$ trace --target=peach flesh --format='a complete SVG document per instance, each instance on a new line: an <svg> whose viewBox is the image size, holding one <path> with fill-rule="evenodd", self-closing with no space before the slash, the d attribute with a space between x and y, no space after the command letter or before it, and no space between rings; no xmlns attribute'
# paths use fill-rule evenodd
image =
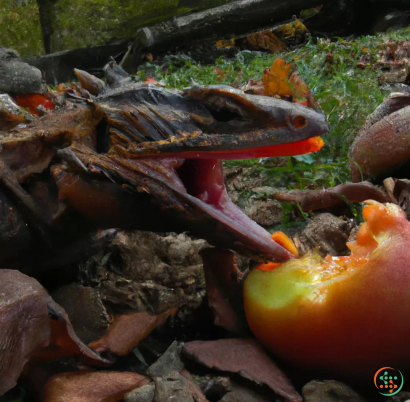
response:
<svg viewBox="0 0 410 402"><path fill-rule="evenodd" d="M294 366L323 373L339 374L343 376L371 379L377 370L387 365L400 370L410 367L410 225L400 208L392 204L383 205L369 200L363 212L366 222L362 225L356 241L347 244L353 253L348 257L328 257L324 259L314 254L286 262L271 270L262 267L252 270L244 283L244 299L246 315L250 326L256 337L279 357Z"/></svg>

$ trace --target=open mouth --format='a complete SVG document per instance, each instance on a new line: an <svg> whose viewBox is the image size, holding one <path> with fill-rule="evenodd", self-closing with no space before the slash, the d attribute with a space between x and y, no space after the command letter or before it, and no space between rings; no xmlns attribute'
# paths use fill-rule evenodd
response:
<svg viewBox="0 0 410 402"><path fill-rule="evenodd" d="M272 256L275 260L284 261L294 257L291 253L271 239L270 234L251 219L237 206L231 200L225 188L222 161L215 159L186 159L176 172L186 191L186 195L205 212L217 222L213 233L201 233L212 243L229 248L256 259L265 259L268 255ZM193 228L196 233L201 232L201 227Z"/></svg>
<svg viewBox="0 0 410 402"><path fill-rule="evenodd" d="M140 194L145 193L159 209L158 215L162 214L180 229L186 230L216 246L233 250L260 261L285 261L294 257L290 252L272 240L269 233L252 220L230 200L226 190L221 159L245 159L258 157L298 155L316 151L324 145L321 138L328 130L325 116L306 107L270 97L250 95L226 86L195 87L180 93L149 84L134 84L126 88L119 88L98 96L94 101L105 117L99 134L101 147L98 153L74 144L70 148L80 162L92 172L101 172L115 183L130 185Z"/></svg>
<svg viewBox="0 0 410 402"><path fill-rule="evenodd" d="M162 159L148 158L130 159L96 153L82 144L74 144L58 153L68 163L71 169L55 166L52 172L59 188L59 196L86 218L94 221L99 228L108 227L162 231L177 230L188 231L198 237L205 239L211 244L222 248L234 250L243 255L261 261L273 260L284 261L294 257L290 252L272 240L269 233L253 221L237 206L230 199L225 188L222 164L221 160L211 159L184 159L176 158Z"/></svg>

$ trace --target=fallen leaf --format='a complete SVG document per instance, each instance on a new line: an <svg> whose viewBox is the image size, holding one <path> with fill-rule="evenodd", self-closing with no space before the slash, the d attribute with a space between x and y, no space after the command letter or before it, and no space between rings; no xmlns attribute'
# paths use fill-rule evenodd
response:
<svg viewBox="0 0 410 402"><path fill-rule="evenodd" d="M220 81L224 79L225 77L225 75L223 71L218 67L214 67L214 72L218 77L217 79Z"/></svg>
<svg viewBox="0 0 410 402"><path fill-rule="evenodd" d="M50 339L50 329L48 323L47 303L51 300L44 288L35 280L15 270L0 270L0 328L3 328L0 332L0 395L14 387L25 365L36 350L48 344Z"/></svg>
<svg viewBox="0 0 410 402"><path fill-rule="evenodd" d="M277 58L272 65L270 69L266 71L262 79L265 89L264 95L267 96L292 96L292 91L289 84L288 77L290 74L291 65L286 63L283 59Z"/></svg>
<svg viewBox="0 0 410 402"><path fill-rule="evenodd" d="M104 359L81 342L75 334L66 314L62 308L52 300L43 287L35 280L15 270L0 270L0 329L0 376L0 396L15 386L16 382L24 367L30 360L50 361L70 356L79 356L81 360L89 364L107 366L113 362Z"/></svg>
<svg viewBox="0 0 410 402"><path fill-rule="evenodd" d="M275 392L289 402L300 402L303 400L283 373L273 362L261 346L255 339L247 338L236 338L234 339L223 339L215 341L196 341L190 342L184 345L183 352L186 357L194 360L210 368L222 371L236 373L259 384L266 384Z"/></svg>
<svg viewBox="0 0 410 402"><path fill-rule="evenodd" d="M286 63L283 59L277 58L269 70L266 70L262 79L265 89L264 94L266 96L275 96L286 99L292 98L293 102L302 104L306 106L309 106L316 110L318 106L314 100L314 104L310 105L314 99L307 85L301 77L296 72L292 70L292 65Z"/></svg>
<svg viewBox="0 0 410 402"><path fill-rule="evenodd" d="M170 315L175 315L178 308L174 308L157 315L152 315L145 312L140 312L132 314L120 315L115 317L113 322L108 328L106 332L99 340L92 342L89 346L96 351L100 352L105 352L109 351L115 355L124 356L128 354L159 325L163 324Z"/></svg>
<svg viewBox="0 0 410 402"><path fill-rule="evenodd" d="M271 53L281 52L287 49L286 44L282 41L273 33L269 30L264 30L266 31L258 32L254 33L247 36L244 41L247 48L254 50L263 50L267 51Z"/></svg>
<svg viewBox="0 0 410 402"><path fill-rule="evenodd" d="M394 192L396 185L396 181L392 178L391 177L383 180L383 185L386 191L389 198L390 198L390 202L397 204L397 200L395 197Z"/></svg>
<svg viewBox="0 0 410 402"><path fill-rule="evenodd" d="M234 253L230 251L216 248L205 249L200 252L204 265L205 278L207 295L209 306L213 310L215 318L215 325L220 326L231 332L239 334L248 333L249 331L243 308L242 287L243 274L237 267L234 258Z"/></svg>
<svg viewBox="0 0 410 402"><path fill-rule="evenodd" d="M334 60L334 54L333 52L329 52L326 56L326 62L330 63L328 64L333 64Z"/></svg>
<svg viewBox="0 0 410 402"><path fill-rule="evenodd" d="M109 366L115 361L103 358L97 353L84 344L77 336L67 315L63 308L56 303L50 298L48 305L49 327L51 331L50 338L50 342L48 346L39 350L33 355L33 359L40 361L48 361L57 360L68 357L77 357L83 362L93 366Z"/></svg>
<svg viewBox="0 0 410 402"><path fill-rule="evenodd" d="M79 371L57 374L50 378L42 391L42 402L112 402L121 401L126 393L149 383L149 379L136 373L122 372L101 372Z"/></svg>
<svg viewBox="0 0 410 402"><path fill-rule="evenodd" d="M302 36L308 33L306 26L302 23L300 19L296 20L288 23L275 28L274 33L275 33L283 40L288 40L293 37L298 36Z"/></svg>
<svg viewBox="0 0 410 402"><path fill-rule="evenodd" d="M308 99L310 92L308 85L304 82L304 81L296 72L292 72L290 76L289 77L289 84L292 90L292 94L293 100L294 102L302 104L306 106L308 106L309 101Z"/></svg>
<svg viewBox="0 0 410 402"><path fill-rule="evenodd" d="M379 189L370 183L366 182L360 183L345 183L329 189L315 190L296 190L276 192L273 196L276 200L290 202L299 203L303 211L307 211L328 208L345 205L346 204L346 200L350 202L363 202L368 199L372 199L381 202L389 202L389 198Z"/></svg>
<svg viewBox="0 0 410 402"><path fill-rule="evenodd" d="M216 42L215 46L218 48L229 48L235 46L235 40L236 39L232 38L228 40L220 40Z"/></svg>

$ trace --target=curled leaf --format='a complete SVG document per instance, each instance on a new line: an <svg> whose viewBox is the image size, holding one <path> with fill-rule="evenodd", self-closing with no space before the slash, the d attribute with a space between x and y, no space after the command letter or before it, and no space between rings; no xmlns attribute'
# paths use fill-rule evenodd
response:
<svg viewBox="0 0 410 402"><path fill-rule="evenodd" d="M266 384L275 392L283 397L287 402L301 402L302 399L279 368L273 362L256 340L243 338L237 338L235 339L223 339L215 341L197 341L186 343L182 351L186 356L210 368L222 371L236 373L259 384Z"/></svg>
<svg viewBox="0 0 410 402"><path fill-rule="evenodd" d="M245 42L248 48L255 50L264 50L270 53L274 53L283 51L287 49L286 44L279 39L276 35L269 30L264 30L266 31L257 32L249 35L245 38Z"/></svg>
<svg viewBox="0 0 410 402"><path fill-rule="evenodd" d="M69 321L63 309L53 301L44 288L34 279L14 270L0 270L0 329L0 389L0 395L13 388L25 365L31 360L49 361L69 356L77 356L88 364L99 365L110 365L110 361L103 359L81 342L75 334Z"/></svg>
<svg viewBox="0 0 410 402"><path fill-rule="evenodd" d="M284 96L292 97L292 91L289 82L288 77L290 74L291 65L286 63L283 59L277 58L272 65L270 69L267 72L266 70L262 80L265 87L265 96L273 96L277 95L281 97Z"/></svg>
<svg viewBox="0 0 410 402"><path fill-rule="evenodd" d="M122 315L115 317L114 321L109 327L107 331L99 340L93 342L88 346L99 352L104 352L109 351L115 355L124 356L131 352L135 347L159 325L163 324L170 315L175 315L178 308L174 308L157 315L152 315L145 312L140 312L132 314Z"/></svg>
<svg viewBox="0 0 410 402"><path fill-rule="evenodd" d="M45 402L98 402L105 401L114 402L123 400L124 395L133 390L149 383L149 380L145 377L135 373L121 372L100 372L78 371L77 372L61 373L54 376L49 380L43 390L42 401Z"/></svg>
<svg viewBox="0 0 410 402"><path fill-rule="evenodd" d="M114 361L103 358L93 350L88 347L78 338L64 309L52 300L47 303L49 319L49 327L51 331L50 338L50 342L48 346L39 350L33 357L37 360L42 361L49 361L61 359L67 357L77 357L83 362L95 366L110 366Z"/></svg>
<svg viewBox="0 0 410 402"><path fill-rule="evenodd" d="M215 325L223 327L229 331L235 333L242 333L248 329L245 315L243 310L242 287L243 274L236 266L233 252L216 248L203 250L199 253L203 259L207 294L208 302L215 315Z"/></svg>
<svg viewBox="0 0 410 402"><path fill-rule="evenodd" d="M35 280L15 270L0 270L0 389L0 395L14 387L23 368L35 351L48 344L50 340L50 329L48 325L47 303L51 300L44 288Z"/></svg>

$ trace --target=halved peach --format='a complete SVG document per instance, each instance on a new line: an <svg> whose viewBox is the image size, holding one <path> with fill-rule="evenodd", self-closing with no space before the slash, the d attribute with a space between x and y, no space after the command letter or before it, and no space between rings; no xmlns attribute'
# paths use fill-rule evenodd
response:
<svg viewBox="0 0 410 402"><path fill-rule="evenodd" d="M401 209L392 203L384 205L373 201L368 201L362 213L366 221L361 227L356 241L348 244L352 255L348 257L336 257L328 256L324 259L315 253L274 266L270 270L266 263L251 271L244 284L244 300L247 319L255 336L278 356L295 366L326 373L337 373L347 376L364 376L370 379L379 368L387 365L401 370L410 367L410 223Z"/></svg>

